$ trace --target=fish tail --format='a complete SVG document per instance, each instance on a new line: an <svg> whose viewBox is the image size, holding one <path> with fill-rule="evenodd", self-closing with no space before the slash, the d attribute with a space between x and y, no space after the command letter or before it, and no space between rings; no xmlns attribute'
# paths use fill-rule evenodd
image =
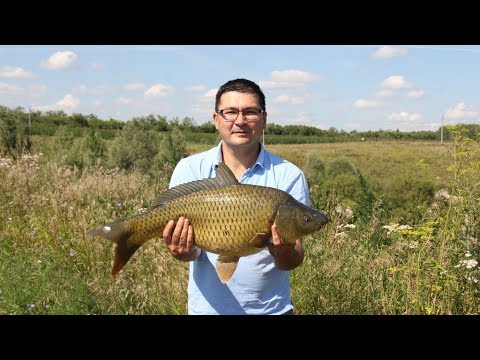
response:
<svg viewBox="0 0 480 360"><path fill-rule="evenodd" d="M97 236L105 238L117 244L115 251L115 257L112 269L112 275L116 275L124 266L140 246L130 241L132 233L127 227L124 218L108 223L100 227L91 230L87 232L87 235L92 236Z"/></svg>

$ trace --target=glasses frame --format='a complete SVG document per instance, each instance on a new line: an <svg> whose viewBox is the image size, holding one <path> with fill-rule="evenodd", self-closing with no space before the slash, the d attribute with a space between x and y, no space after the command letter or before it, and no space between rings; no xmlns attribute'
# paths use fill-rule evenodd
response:
<svg viewBox="0 0 480 360"><path fill-rule="evenodd" d="M231 123L231 122L235 122L238 118L241 112L247 122L251 122L259 120L261 116L265 111L259 108L254 107L250 107L245 109L241 109L229 107L230 108L225 108L217 111L225 121ZM250 109L254 109L258 111L259 111L258 117L256 119L252 120L247 119L243 112L245 110L252 110ZM226 118L223 113L226 110L234 110L238 111L237 116L232 120L226 119Z"/></svg>

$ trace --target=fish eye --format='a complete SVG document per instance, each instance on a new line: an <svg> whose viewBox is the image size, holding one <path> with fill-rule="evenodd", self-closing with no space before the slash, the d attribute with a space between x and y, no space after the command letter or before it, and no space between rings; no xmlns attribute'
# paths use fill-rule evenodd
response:
<svg viewBox="0 0 480 360"><path fill-rule="evenodd" d="M309 217L305 215L303 219L304 222L309 222L311 220L310 217Z"/></svg>

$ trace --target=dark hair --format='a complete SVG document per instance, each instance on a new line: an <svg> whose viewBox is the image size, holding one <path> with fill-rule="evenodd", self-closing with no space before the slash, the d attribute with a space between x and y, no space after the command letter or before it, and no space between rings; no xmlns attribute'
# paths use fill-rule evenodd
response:
<svg viewBox="0 0 480 360"><path fill-rule="evenodd" d="M250 94L253 94L257 96L260 103L260 106L263 111L266 111L265 95L260 88L256 83L246 79L241 78L237 79L231 80L222 85L218 90L216 96L215 107L215 111L218 111L218 108L220 101L221 96L225 93L233 91Z"/></svg>

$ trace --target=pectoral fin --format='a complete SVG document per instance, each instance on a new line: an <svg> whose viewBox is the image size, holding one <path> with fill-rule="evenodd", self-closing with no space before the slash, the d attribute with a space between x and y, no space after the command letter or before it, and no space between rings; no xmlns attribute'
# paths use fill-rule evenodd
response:
<svg viewBox="0 0 480 360"><path fill-rule="evenodd" d="M238 264L239 258L238 256L225 256L221 255L217 257L216 266L216 271L220 279L223 284L227 282L231 277L235 271Z"/></svg>
<svg viewBox="0 0 480 360"><path fill-rule="evenodd" d="M265 233L257 233L250 241L250 245L251 245L257 248L262 248L266 246L267 246L270 241L271 236Z"/></svg>

